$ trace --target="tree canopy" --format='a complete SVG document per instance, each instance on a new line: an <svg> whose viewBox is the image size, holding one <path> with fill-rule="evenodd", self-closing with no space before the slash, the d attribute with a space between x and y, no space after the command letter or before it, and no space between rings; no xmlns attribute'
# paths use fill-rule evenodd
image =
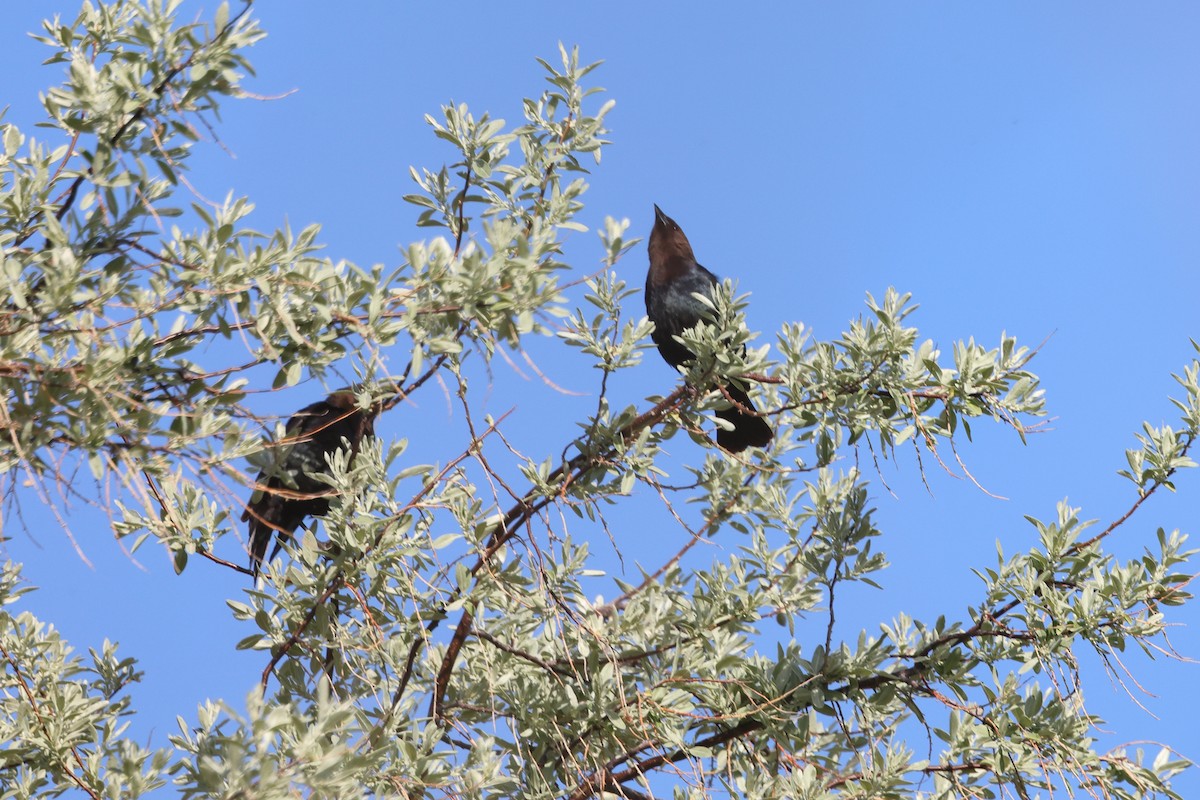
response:
<svg viewBox="0 0 1200 800"><path fill-rule="evenodd" d="M612 376L639 367L652 343L626 263L644 264L628 219L609 217L599 234L601 270L566 262L562 237L578 230L589 180L602 180L610 100L594 85L596 65L568 46L540 62L550 86L525 100L516 126L456 103L426 118L453 154L444 166L411 169L423 238L406 244L399 264L363 266L320 254L319 228L251 230L248 197L207 204L193 188L188 159L252 70L245 50L262 36L249 3L188 24L172 2L87 2L74 22L48 21L40 36L66 77L43 95L47 127L37 136L3 122L0 167L0 469L9 508L40 506L64 514L69 500L101 506L124 547L166 549L178 571L247 570L242 516L256 474L284 434L282 419L256 411L260 394L305 390L295 408L352 385L365 409L382 385L408 400L448 398L456 421L436 461L414 462L404 440L367 439L330 457L324 482L338 499L237 597L216 597L246 628L240 647L261 652L262 673L247 677L248 701L230 697L178 712L179 727L161 747L135 741L124 728L138 661L113 644L82 654L27 609L20 564L6 564L0 582L0 797L137 795L167 787L187 797L384 796L662 797L1030 797L1064 789L1109 797L1175 796L1170 781L1187 763L1167 748L1147 753L1102 749L1082 691L1077 651L1172 650L1164 634L1172 608L1190 600L1187 539L1178 530L1137 528L1138 511L1193 463L1188 453L1200 427L1200 359L1180 367L1177 424L1144 427L1128 453L1129 513L1101 524L1064 502L1053 519L1030 518L1038 543L978 566L979 593L935 619L886 618L859 632L834 627L840 591L882 581L889 535L874 519L872 474L885 459L919 471L958 461L957 443L985 424L1024 438L1047 414L1031 348L1008 336L985 344L968 337L944 353L913 326L914 298L896 288L877 293L837 339L819 340L799 321L758 338L745 324L747 301L728 280L713 297L710 319L681 337L696 357L664 394L625 404L609 393ZM590 376L595 408L553 450L526 453L506 436L506 417L485 412L493 361L522 353L536 341ZM769 447L729 455L712 442L715 377L746 380L777 433ZM1146 554L1123 561L1105 548L1115 536L1133 537ZM433 425L427 411L403 402L382 412ZM599 546L615 550L631 571L610 575ZM668 555L648 563L648 538L670 543Z"/></svg>

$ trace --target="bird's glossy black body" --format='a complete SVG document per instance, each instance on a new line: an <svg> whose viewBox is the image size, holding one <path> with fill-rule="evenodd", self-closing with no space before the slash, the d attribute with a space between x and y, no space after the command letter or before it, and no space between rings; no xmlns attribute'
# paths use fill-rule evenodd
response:
<svg viewBox="0 0 1200 800"><path fill-rule="evenodd" d="M249 525L250 569L257 576L272 538L278 537L271 559L277 554L285 538L290 538L307 516L321 516L328 512L333 492L330 486L317 480L311 476L328 473L327 456L346 446L356 454L364 437L374 436L375 411L365 412L357 406L354 391L342 390L295 413L286 423L286 438L274 445L278 450L277 467L259 473L253 494L242 517Z"/></svg>
<svg viewBox="0 0 1200 800"><path fill-rule="evenodd" d="M645 289L647 316L656 324L652 337L664 359L671 365L677 367L691 360L695 355L673 338L704 319L709 309L694 295L710 296L718 278L697 262L690 243L678 224L655 206L655 221L648 245L650 264ZM718 417L732 424L733 430L717 429L717 443L729 452L740 452L751 446L766 446L772 438L772 429L765 419L732 406L716 411ZM736 403L752 413L755 409L744 389L733 382L724 387Z"/></svg>

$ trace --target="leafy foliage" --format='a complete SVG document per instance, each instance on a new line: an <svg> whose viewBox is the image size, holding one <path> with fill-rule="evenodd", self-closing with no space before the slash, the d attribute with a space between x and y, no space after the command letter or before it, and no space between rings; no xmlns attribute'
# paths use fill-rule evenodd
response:
<svg viewBox="0 0 1200 800"><path fill-rule="evenodd" d="M683 336L697 358L671 394L617 409L609 405L609 377L639 365L650 323L623 317L634 294L615 269L636 241L611 217L600 234L604 270L566 284L561 232L579 230L587 164L600 164L611 100L597 107L577 52L561 48L542 95L525 101L519 126L451 105L426 121L456 154L448 167L414 170L411 202L435 237L408 245L399 268L367 267L317 257L319 230L258 232L245 227L248 199L180 205L190 152L222 100L240 95L247 48L263 35L247 13L222 7L211 24L178 25L175 2L86 4L74 23L47 22L42 40L69 72L44 98L52 146L5 124L0 172L0 331L0 472L20 501L52 504L58 491L87 495L74 467L87 464L97 497L116 496L112 532L169 549L178 569L242 569L232 522L240 513L263 424L246 406L251 387L285 389L307 378L396 376L406 398L445 384L470 435L434 463L411 463L404 443L365 443L357 458L334 454L328 483L340 494L321 527L332 548L308 531L230 611L247 627L240 647L262 651L264 669L244 708L216 700L183 717L168 747L150 751L124 736L122 718L134 710L120 692L139 672L110 645L82 660L43 622L12 610L23 592L15 565L0 577L1 798L65 793L133 797L170 783L185 796L597 796L882 797L1031 795L1064 786L1106 797L1167 796L1181 760L1099 750L1078 685L1077 646L1100 653L1161 646L1166 609L1189 601L1185 537L1162 529L1144 557L1121 564L1103 549L1107 539L1183 467L1200 426L1200 360L1183 370L1180 427L1146 427L1126 459L1136 495L1128 514L1096 533L1064 502L1051 522L1030 518L1041 543L979 570L983 591L962 619L896 619L847 640L833 636L839 588L875 583L888 564L865 476L845 455L942 461L982 419L1025 434L1046 409L1029 350L1005 335L994 347L959 341L948 358L911 326L912 298L891 288L836 340L819 342L798 322L778 332L776 363L744 326L744 300L727 284L713 296L711 319ZM480 415L488 363L538 336L596 372L597 406L559 453L521 454L504 435L505 419ZM683 534L679 551L634 582L604 577L588 544L609 532L609 516L640 497L658 497ZM735 458L712 447L705 418L722 398L699 390L717 373L757 384L778 433L770 448ZM685 431L696 442L689 486L669 486L664 446ZM674 509L678 499L697 505L702 524L691 528ZM696 546L712 540L727 546L707 560Z"/></svg>

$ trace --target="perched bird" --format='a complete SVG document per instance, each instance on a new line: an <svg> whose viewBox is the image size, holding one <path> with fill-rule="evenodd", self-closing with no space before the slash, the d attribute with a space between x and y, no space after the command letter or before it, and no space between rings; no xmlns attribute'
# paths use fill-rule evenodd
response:
<svg viewBox="0 0 1200 800"><path fill-rule="evenodd" d="M688 239L677 223L666 215L655 205L655 222L649 238L648 250L650 263L645 290L647 316L656 325L652 337L667 364L677 367L693 359L695 355L673 338L700 322L709 310L694 294L711 296L713 288L718 282L717 277L697 262ZM733 425L732 431L719 427L716 436L719 446L730 452L740 452L751 446L765 447L773 437L772 429L764 418L749 414L735 406L716 411L717 416ZM748 411L756 410L745 390L732 381L724 387L733 400Z"/></svg>
<svg viewBox="0 0 1200 800"><path fill-rule="evenodd" d="M271 539L278 538L270 559L277 555L285 539L290 538L308 515L321 516L328 512L335 490L312 476L329 472L327 457L343 447L348 447L352 457L356 455L364 438L374 436L374 420L383 406L377 401L368 412L358 408L354 389L341 389L297 412L287 421L285 438L276 443L278 453L273 467L260 473L254 484L254 491L241 519L249 523L250 570L257 577Z"/></svg>

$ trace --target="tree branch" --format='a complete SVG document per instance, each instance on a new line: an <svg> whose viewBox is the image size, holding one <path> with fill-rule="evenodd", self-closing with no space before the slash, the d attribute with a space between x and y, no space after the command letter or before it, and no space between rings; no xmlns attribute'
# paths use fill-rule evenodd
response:
<svg viewBox="0 0 1200 800"><path fill-rule="evenodd" d="M539 489L533 489L520 499L489 532L483 552L469 571L474 578L497 552L539 511L557 499L557 494L542 494ZM474 621L470 611L464 611L449 643L434 686L430 709L435 719L440 719L444 699L457 657ZM696 395L695 387L683 384L652 408L629 423L619 432L623 443L631 441L644 429L660 421ZM610 459L619 453L619 447L613 447L600 454L580 454L551 472L546 481L548 487L561 482L568 483L599 462ZM462 594L456 590L450 602L457 600ZM410 650L410 663L415 656Z"/></svg>

